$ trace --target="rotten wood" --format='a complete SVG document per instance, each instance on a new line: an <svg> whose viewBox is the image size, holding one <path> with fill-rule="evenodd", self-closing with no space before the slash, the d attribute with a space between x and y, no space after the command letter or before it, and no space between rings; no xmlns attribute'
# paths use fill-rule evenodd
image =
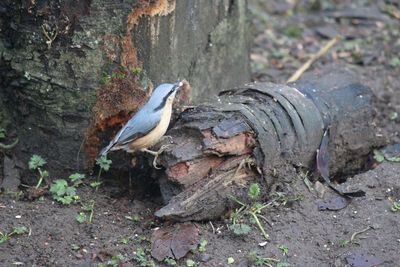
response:
<svg viewBox="0 0 400 267"><path fill-rule="evenodd" d="M180 221L213 219L222 215L232 204L232 196L241 198L245 197L246 185L253 180L268 186L288 180L296 176L296 169L301 168L315 169L316 153L320 145L324 133L329 128L329 139L328 152L331 159L329 170L331 174L349 173L362 168L372 147L382 144L382 140L376 137L372 121L373 117L371 102L372 94L371 90L356 80L352 74L345 70L340 69L305 75L301 81L287 85L279 85L268 83L254 83L238 88L222 92L216 100L187 110L181 114L174 126L167 134L171 136L173 141L169 151L161 156L161 163L166 169L165 174L160 179L161 192L167 205L156 212L156 216Z"/></svg>

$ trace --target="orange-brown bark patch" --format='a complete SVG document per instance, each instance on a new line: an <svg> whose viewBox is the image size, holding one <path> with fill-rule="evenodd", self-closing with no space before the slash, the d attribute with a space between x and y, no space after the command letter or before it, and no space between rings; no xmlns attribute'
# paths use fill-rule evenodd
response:
<svg viewBox="0 0 400 267"><path fill-rule="evenodd" d="M167 169L166 172L169 180L176 182L186 187L191 185L195 183L199 180L207 176L211 170L215 168L222 163L226 159L215 156L211 156L197 160L193 162L185 162L179 163Z"/></svg>
<svg viewBox="0 0 400 267"><path fill-rule="evenodd" d="M203 142L205 146L205 151L206 151L220 155L234 155L238 156L239 155L250 154L252 151L255 143L254 138L251 134L247 133L242 133L237 135L230 138L218 138L214 136L211 130L209 129L203 131L204 138Z"/></svg>
<svg viewBox="0 0 400 267"><path fill-rule="evenodd" d="M135 28L138 24L141 17L146 16L152 17L157 15L164 16L170 13L175 10L175 0L168 0L148 1L140 0L138 6L134 8L127 18L127 25L126 36L122 37L121 44L122 49L121 58L122 65L128 68L132 68L140 66L137 57L137 51L133 43L133 33Z"/></svg>

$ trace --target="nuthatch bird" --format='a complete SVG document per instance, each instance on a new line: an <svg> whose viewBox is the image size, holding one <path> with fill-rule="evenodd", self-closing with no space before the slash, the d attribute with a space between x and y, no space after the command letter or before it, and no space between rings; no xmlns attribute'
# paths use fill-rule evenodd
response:
<svg viewBox="0 0 400 267"><path fill-rule="evenodd" d="M158 152L147 149L156 144L163 137L167 130L170 122L172 111L172 104L178 90L182 87L183 83L179 81L174 84L161 84L156 88L148 101L126 124L116 135L109 144L109 145L102 149L99 155L101 156L105 155L110 151L118 150L122 149L130 153L137 151L147 152L155 156L153 163L153 167L157 168L156 164L157 156L164 151L165 147L162 147Z"/></svg>

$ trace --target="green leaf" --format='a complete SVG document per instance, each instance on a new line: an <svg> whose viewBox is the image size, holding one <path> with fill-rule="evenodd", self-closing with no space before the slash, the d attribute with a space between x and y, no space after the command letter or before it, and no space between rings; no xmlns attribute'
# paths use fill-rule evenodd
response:
<svg viewBox="0 0 400 267"><path fill-rule="evenodd" d="M74 200L74 198L72 196L66 195L62 197L57 196L53 198L55 199L61 203L65 205L67 205L71 204Z"/></svg>
<svg viewBox="0 0 400 267"><path fill-rule="evenodd" d="M276 267L288 267L291 265L287 262L278 262L276 265Z"/></svg>
<svg viewBox="0 0 400 267"><path fill-rule="evenodd" d="M124 256L120 253L116 255L113 255L111 259L111 261L110 259L107 263L107 265L116 266L120 266L120 262L121 264L124 259Z"/></svg>
<svg viewBox="0 0 400 267"><path fill-rule="evenodd" d="M234 234L239 235L246 235L251 231L251 227L249 225L245 224L234 224L229 227L231 231L233 231Z"/></svg>
<svg viewBox="0 0 400 267"><path fill-rule="evenodd" d="M81 180L85 178L85 175L83 174L77 173L73 173L75 174L71 174L69 177L69 179L73 182L77 182L75 181Z"/></svg>
<svg viewBox="0 0 400 267"><path fill-rule="evenodd" d="M400 67L400 57L394 57L390 60L389 64L390 66L396 68L396 67Z"/></svg>
<svg viewBox="0 0 400 267"><path fill-rule="evenodd" d="M203 239L200 243L199 246L198 251L202 253L206 251L206 247L208 243L208 241Z"/></svg>
<svg viewBox="0 0 400 267"><path fill-rule="evenodd" d="M260 194L260 188L258 184L256 183L252 183L249 188L248 195L252 200L255 200L259 198Z"/></svg>
<svg viewBox="0 0 400 267"><path fill-rule="evenodd" d="M286 36L294 38L298 38L301 37L303 31L302 28L296 25L291 25L287 27L283 30L283 32Z"/></svg>
<svg viewBox="0 0 400 267"><path fill-rule="evenodd" d="M66 194L70 196L75 196L76 194L76 188L70 186L66 188Z"/></svg>
<svg viewBox="0 0 400 267"><path fill-rule="evenodd" d="M140 76L142 72L142 69L138 67L135 68L131 70L132 74L136 76Z"/></svg>
<svg viewBox="0 0 400 267"><path fill-rule="evenodd" d="M41 176L44 177L44 178L49 176L49 172L46 170L45 170L41 172Z"/></svg>
<svg viewBox="0 0 400 267"><path fill-rule="evenodd" d="M281 245L277 247L281 250L281 251L284 256L288 255L289 250L287 246L285 245Z"/></svg>
<svg viewBox="0 0 400 267"><path fill-rule="evenodd" d="M193 260L189 259L187 260L186 261L186 266L189 267L194 267L196 264Z"/></svg>
<svg viewBox="0 0 400 267"><path fill-rule="evenodd" d="M50 192L57 196L62 196L66 193L68 186L68 184L66 180L62 179L57 179L51 184L50 188Z"/></svg>
<svg viewBox="0 0 400 267"><path fill-rule="evenodd" d="M77 222L81 224L82 223L86 222L87 220L87 216L84 212L80 212L76 217Z"/></svg>
<svg viewBox="0 0 400 267"><path fill-rule="evenodd" d="M96 159L96 163L102 170L107 171L109 170L112 163L112 161L108 159L107 158L105 155L101 156L100 158Z"/></svg>
<svg viewBox="0 0 400 267"><path fill-rule="evenodd" d="M23 226L19 227L14 227L12 233L12 234L16 234L19 235L24 234L29 232L27 227Z"/></svg>
<svg viewBox="0 0 400 267"><path fill-rule="evenodd" d="M400 201L398 202L394 202L392 205L391 210L394 212L400 211Z"/></svg>
<svg viewBox="0 0 400 267"><path fill-rule="evenodd" d="M176 266L177 264L177 263L174 259L170 258L165 258L164 261L164 263L168 265L169 266Z"/></svg>
<svg viewBox="0 0 400 267"><path fill-rule="evenodd" d="M79 246L75 244L71 244L70 246L71 250L76 251L80 249L80 246Z"/></svg>
<svg viewBox="0 0 400 267"><path fill-rule="evenodd" d="M122 244L126 244L124 245L128 244L129 240L126 238L124 238L120 240L121 245Z"/></svg>
<svg viewBox="0 0 400 267"><path fill-rule="evenodd" d="M378 162L380 163L384 161L385 159L385 158L382 152L378 150L374 150L373 152L374 154L373 158Z"/></svg>
<svg viewBox="0 0 400 267"><path fill-rule="evenodd" d="M4 139L6 136L6 130L4 128L0 127L0 139Z"/></svg>
<svg viewBox="0 0 400 267"><path fill-rule="evenodd" d="M101 185L103 183L99 181L94 182L90 183L90 186L93 188L95 188Z"/></svg>
<svg viewBox="0 0 400 267"><path fill-rule="evenodd" d="M0 232L0 244L2 244L6 242L7 240L8 242L9 236L6 234L1 234Z"/></svg>
<svg viewBox="0 0 400 267"><path fill-rule="evenodd" d="M29 169L36 169L45 165L46 163L46 162L41 156L34 154L31 158L29 162Z"/></svg>

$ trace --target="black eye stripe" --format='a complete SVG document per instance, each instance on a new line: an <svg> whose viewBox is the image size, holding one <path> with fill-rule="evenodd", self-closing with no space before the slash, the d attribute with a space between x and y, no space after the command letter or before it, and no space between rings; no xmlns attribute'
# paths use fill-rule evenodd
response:
<svg viewBox="0 0 400 267"><path fill-rule="evenodd" d="M167 95L163 97L162 101L159 106L154 109L156 111L160 110L164 107L167 100L170 95L176 90L176 86L174 86L168 93Z"/></svg>

